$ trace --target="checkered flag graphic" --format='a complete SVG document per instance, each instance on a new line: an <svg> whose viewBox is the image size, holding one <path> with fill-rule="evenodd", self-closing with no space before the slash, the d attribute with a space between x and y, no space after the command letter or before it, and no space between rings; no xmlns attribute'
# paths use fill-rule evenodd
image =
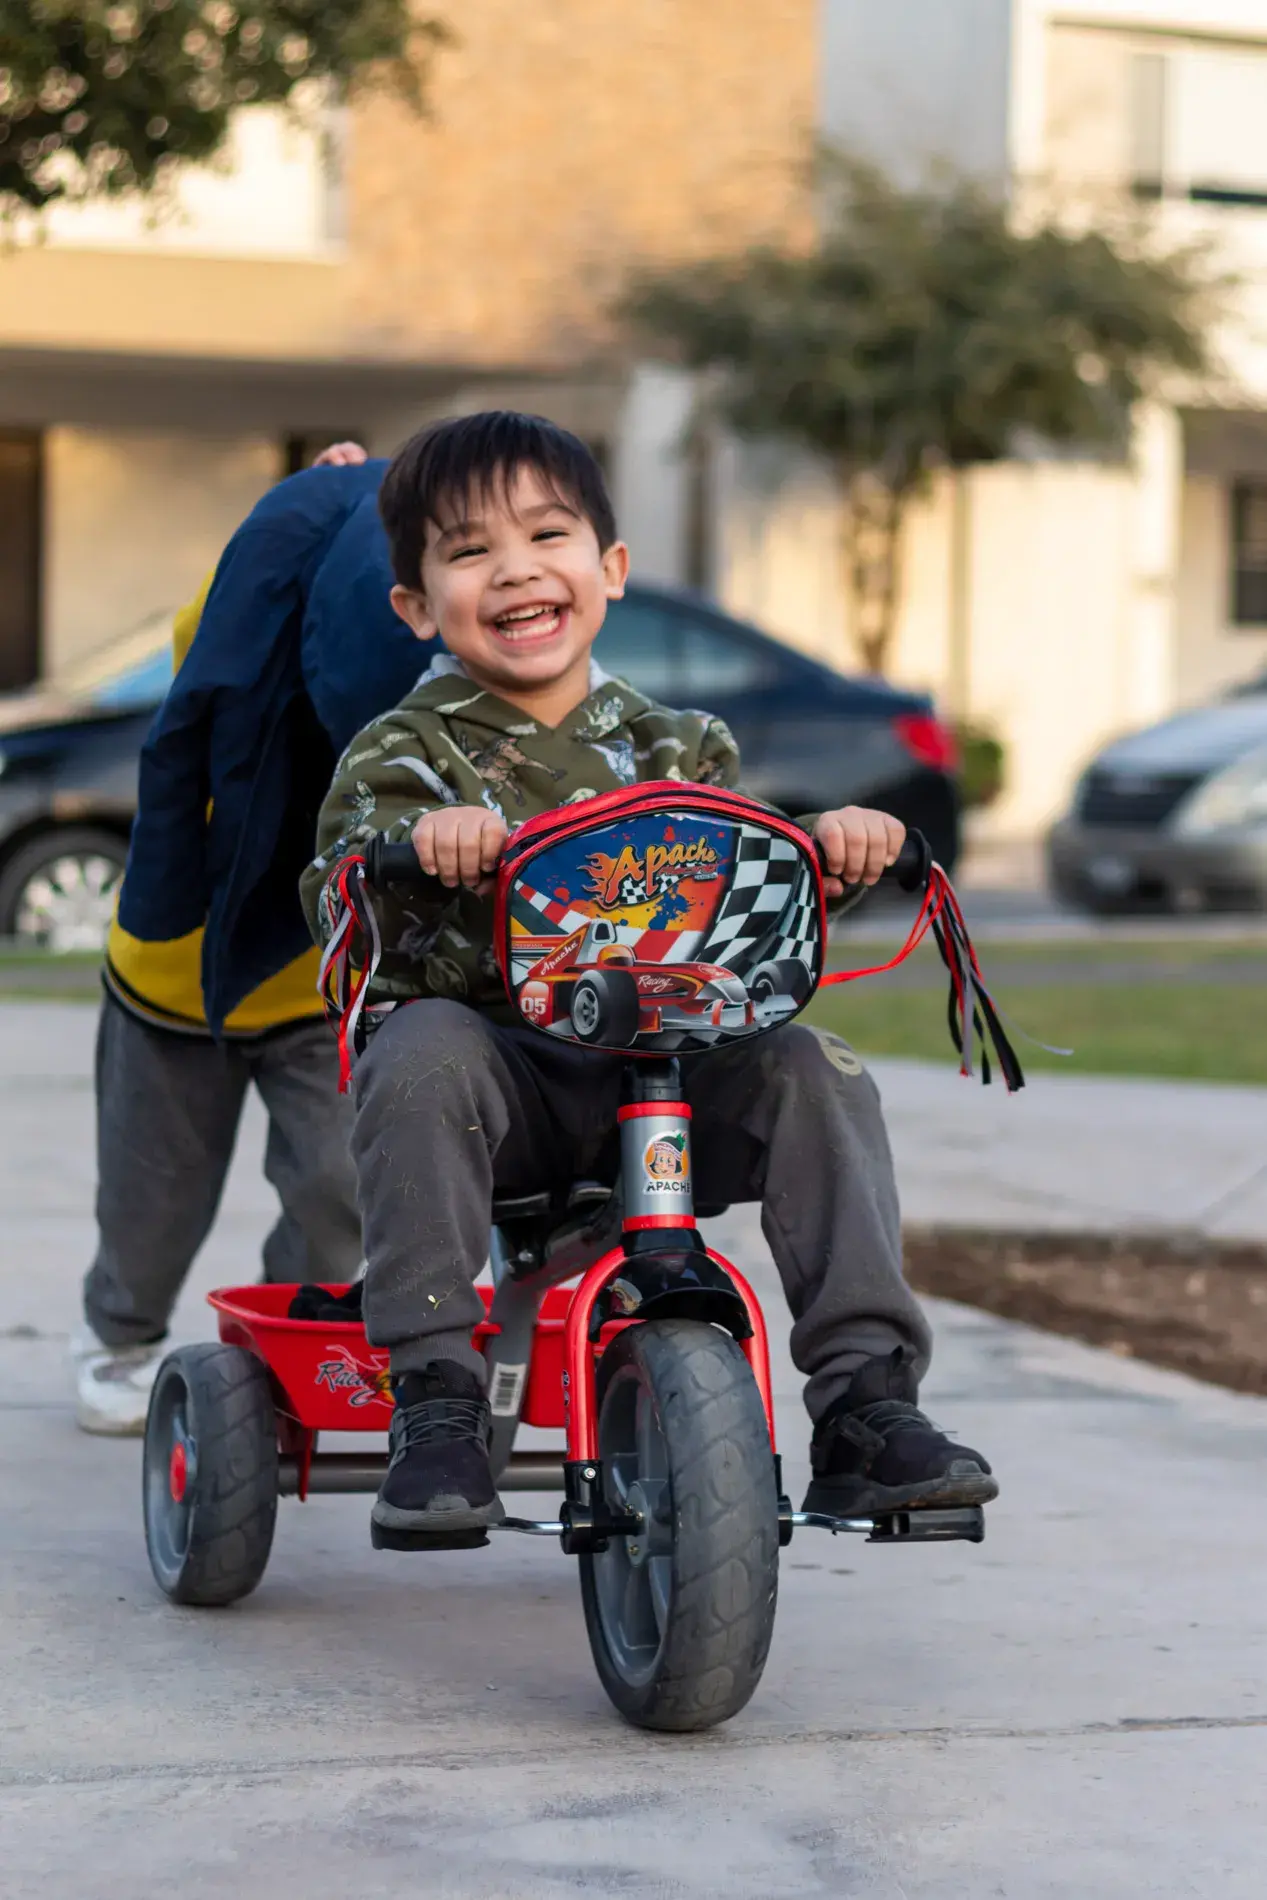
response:
<svg viewBox="0 0 1267 1900"><path fill-rule="evenodd" d="M729 889L696 954L701 960L716 963L740 975L764 961L794 959L815 970L820 958L815 885L812 874L797 844L759 827L743 823L739 827L734 870Z"/></svg>

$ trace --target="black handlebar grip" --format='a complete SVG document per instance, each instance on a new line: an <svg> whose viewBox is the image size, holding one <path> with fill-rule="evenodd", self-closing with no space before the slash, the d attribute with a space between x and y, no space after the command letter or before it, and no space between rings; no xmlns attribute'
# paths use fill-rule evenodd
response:
<svg viewBox="0 0 1267 1900"><path fill-rule="evenodd" d="M439 878L424 871L419 862L412 842L408 840L397 843L388 842L381 834L376 834L365 848L365 876L371 886L380 889L389 884L403 885L428 898L451 899L456 891Z"/></svg>
<svg viewBox="0 0 1267 1900"><path fill-rule="evenodd" d="M903 891L912 892L923 890L927 887L933 861L931 846L922 832L913 827L908 833L897 859L883 874L882 880L895 881Z"/></svg>
<svg viewBox="0 0 1267 1900"><path fill-rule="evenodd" d="M931 847L922 832L913 828L908 833L896 860L882 872L879 882L896 882L905 892L915 892L927 888L933 859ZM815 839L815 848L821 865L826 869L822 844Z"/></svg>

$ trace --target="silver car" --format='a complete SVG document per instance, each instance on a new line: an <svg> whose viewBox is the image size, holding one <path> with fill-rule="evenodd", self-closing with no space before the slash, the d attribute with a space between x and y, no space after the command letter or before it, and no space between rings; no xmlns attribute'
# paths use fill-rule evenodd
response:
<svg viewBox="0 0 1267 1900"><path fill-rule="evenodd" d="M1267 910L1267 682L1261 680L1220 703L1186 712L1108 745L1078 782L1070 812L1053 827L1048 839L1048 872L1054 893L1080 908L1103 912L1138 909Z"/></svg>

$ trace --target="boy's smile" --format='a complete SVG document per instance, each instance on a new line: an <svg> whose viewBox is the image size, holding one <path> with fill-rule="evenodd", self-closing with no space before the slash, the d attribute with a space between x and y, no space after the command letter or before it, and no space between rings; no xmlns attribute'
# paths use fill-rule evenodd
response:
<svg viewBox="0 0 1267 1900"><path fill-rule="evenodd" d="M552 491L536 471L525 466L514 473L504 492L469 495L458 519L428 525L418 589L394 588L392 598L397 612L424 641L439 634L475 682L554 726L588 695L590 650L606 615L607 601L623 594L629 559L623 542L601 550L594 529L566 497Z"/></svg>

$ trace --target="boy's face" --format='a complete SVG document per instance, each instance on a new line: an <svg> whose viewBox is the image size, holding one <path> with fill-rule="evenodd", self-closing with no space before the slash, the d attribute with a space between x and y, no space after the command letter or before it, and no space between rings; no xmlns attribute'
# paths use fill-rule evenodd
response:
<svg viewBox="0 0 1267 1900"><path fill-rule="evenodd" d="M605 619L607 601L623 595L629 556L623 542L601 551L593 527L572 505L551 492L533 470L524 467L515 473L503 496L471 497L468 506L456 506L443 524L428 523L418 589L393 588L392 606L423 641L439 635L476 682L501 693L538 692L578 684L578 703L587 691L590 648Z"/></svg>

